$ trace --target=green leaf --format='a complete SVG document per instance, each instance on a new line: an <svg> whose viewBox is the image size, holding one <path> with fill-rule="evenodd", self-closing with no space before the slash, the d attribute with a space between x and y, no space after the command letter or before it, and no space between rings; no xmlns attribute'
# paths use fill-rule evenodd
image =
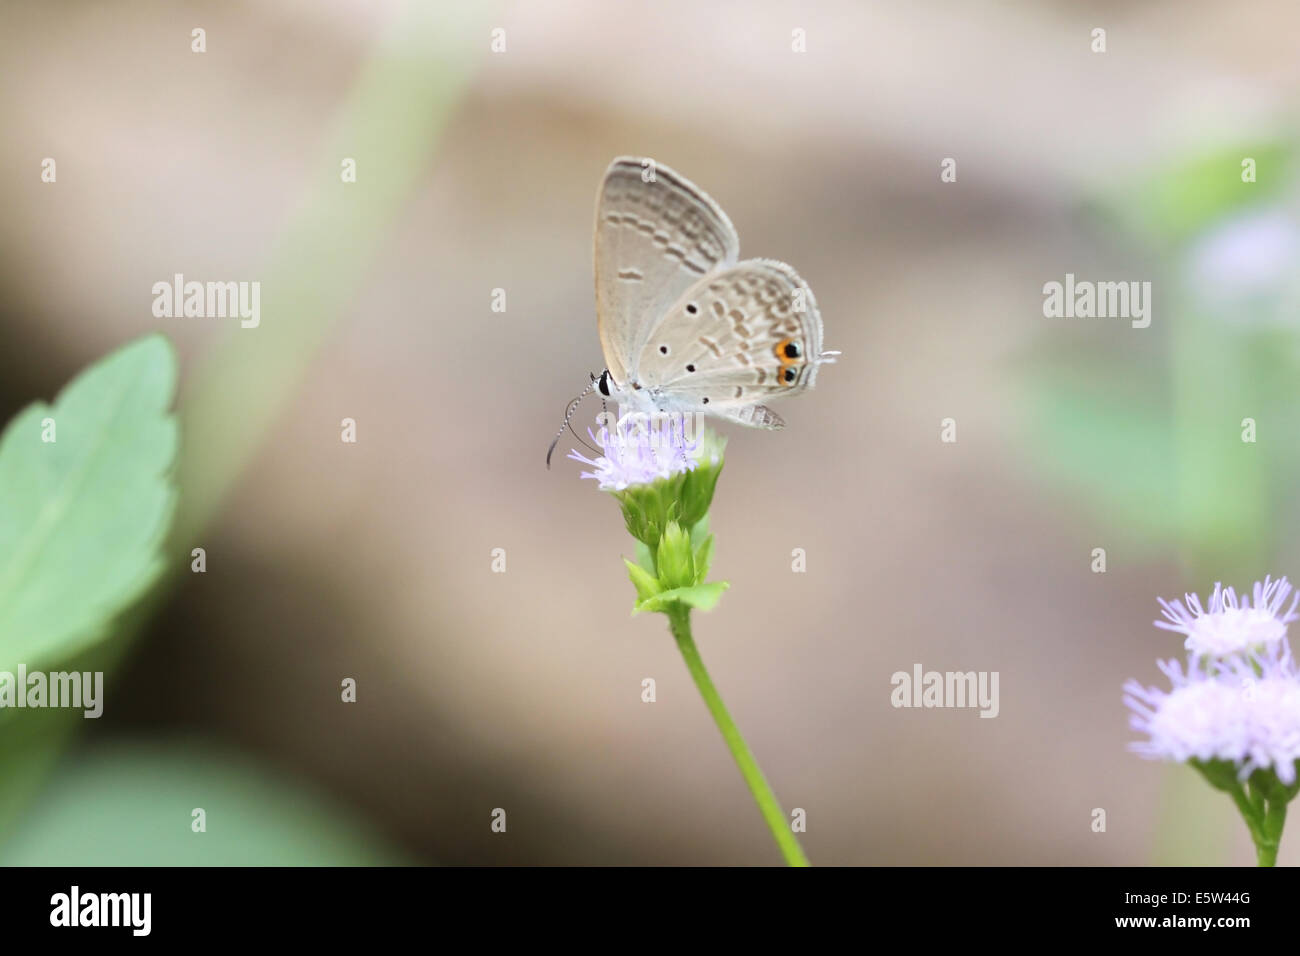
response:
<svg viewBox="0 0 1300 956"><path fill-rule="evenodd" d="M145 591L164 568L159 549L174 510L175 494L170 477L177 449L177 426L168 412L176 381L175 355L164 337L153 335L130 344L91 366L65 387L52 406L38 401L17 414L0 437L0 669L53 663L105 637L112 618Z"/></svg>
<svg viewBox="0 0 1300 956"><path fill-rule="evenodd" d="M680 603L704 611L712 609L718 602L723 592L729 588L729 583L724 580L667 590L639 602L634 609L634 613L652 612L666 612L673 603Z"/></svg>
<svg viewBox="0 0 1300 956"><path fill-rule="evenodd" d="M387 865L412 863L372 829L310 786L232 752L192 739L157 743L116 743L71 757L51 779L41 801L28 810L0 848L0 865L68 866ZM205 832L193 830L195 808L204 810Z"/></svg>
<svg viewBox="0 0 1300 956"><path fill-rule="evenodd" d="M657 578L652 574L639 565L624 559L632 582L637 591L639 601L645 600L661 592L662 588Z"/></svg>

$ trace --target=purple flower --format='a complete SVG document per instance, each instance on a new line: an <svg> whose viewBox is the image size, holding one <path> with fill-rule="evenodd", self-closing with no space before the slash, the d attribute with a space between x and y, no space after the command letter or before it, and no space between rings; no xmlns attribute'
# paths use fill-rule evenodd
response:
<svg viewBox="0 0 1300 956"><path fill-rule="evenodd" d="M1130 727L1149 736L1147 740L1130 744L1130 749L1148 758L1178 761L1219 759L1235 764L1242 781L1257 769L1273 769L1280 781L1288 786L1296 781L1296 762L1300 757L1300 680L1286 642L1279 642L1249 658L1233 657L1223 661L1209 661L1192 654L1185 672L1177 660L1163 661L1158 665L1171 681L1172 689L1145 688L1133 679L1125 684L1125 703L1131 710Z"/></svg>
<svg viewBox="0 0 1300 956"><path fill-rule="evenodd" d="M1156 626L1186 635L1185 647L1192 654L1216 658L1250 654L1284 641L1289 624L1300 618L1296 613L1300 594L1292 595L1293 588L1285 577L1275 581L1267 577L1264 581L1255 583L1252 596L1239 599L1235 589L1216 584L1207 609L1203 609L1197 594L1185 594L1185 602L1159 600L1166 620L1154 622ZM1287 596L1293 597L1287 606Z"/></svg>
<svg viewBox="0 0 1300 956"><path fill-rule="evenodd" d="M1296 265L1300 258L1300 231L1294 210L1283 206L1275 206L1233 218L1200 239L1192 247L1184 267L1186 280L1200 303L1233 319L1259 324L1294 325L1297 299L1300 289L1296 279Z"/></svg>
<svg viewBox="0 0 1300 956"><path fill-rule="evenodd" d="M611 430L606 420L601 422L597 433L587 432L604 453L592 460L573 449L567 457L592 467L592 471L583 471L580 477L597 479L601 491L622 491L633 485L647 484L693 470L698 465L697 456L701 443L688 427L688 417L682 414L649 414L634 412L621 416Z"/></svg>

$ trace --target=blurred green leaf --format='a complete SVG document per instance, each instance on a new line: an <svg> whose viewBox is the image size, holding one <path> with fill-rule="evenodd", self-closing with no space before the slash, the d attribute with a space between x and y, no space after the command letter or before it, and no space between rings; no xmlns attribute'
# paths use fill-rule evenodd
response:
<svg viewBox="0 0 1300 956"><path fill-rule="evenodd" d="M1295 182L1294 151L1290 143L1277 141L1238 144L1199 153L1192 160L1171 166L1159 167L1130 180L1120 189L1107 188L1099 203L1100 207L1133 230L1159 242L1178 244L1190 238L1219 220L1246 207L1274 199L1289 190ZM1247 158L1255 160L1256 180L1250 183L1242 181L1242 161Z"/></svg>
<svg viewBox="0 0 1300 956"><path fill-rule="evenodd" d="M106 636L113 617L143 593L163 569L159 549L174 510L175 492L170 477L177 449L177 426L168 411L175 386L176 366L172 348L162 336L153 335L129 344L88 368L65 387L52 406L38 402L19 412L0 437L0 670L55 662Z"/></svg>
<svg viewBox="0 0 1300 956"><path fill-rule="evenodd" d="M473 73L491 54L464 41L489 30L497 4L398 4L336 107L328 139L321 142L301 197L270 255L257 271L262 290L262 323L256 330L232 329L193 368L180 406L184 433L203 436L203 441L186 444L178 468L179 484L185 491L173 540L183 544L199 534L218 515L228 493L306 377L319 352L343 317L351 314L400 218L410 214L412 198L427 182L445 126L454 116ZM340 183L340 157L356 157L360 182L346 186Z"/></svg>
<svg viewBox="0 0 1300 956"><path fill-rule="evenodd" d="M1021 405L1026 411L1029 436L1025 449L1051 482L1084 495L1085 503L1109 518L1112 526L1127 529L1140 537L1166 539L1178 530L1175 444L1167 401L1141 377L1120 376L1113 367L1093 366L1077 359L1069 369L1045 364L1027 381L1027 396Z"/></svg>
<svg viewBox="0 0 1300 956"><path fill-rule="evenodd" d="M474 69L488 56L462 39L486 30L496 4L450 9L434 5L405 4L377 37L337 110L303 199L259 273L265 289L263 323L256 331L234 330L191 373L182 410L185 433L203 437L187 444L176 470L185 493L171 527L171 543L187 553L191 542L214 522L229 491L304 378L336 321L348 312L379 256L395 220L408 212L410 199L429 173L443 129L453 116ZM66 710L24 711L24 732L0 731L0 833L11 825L80 721ZM98 669L111 672L151 613L143 601L116 628L116 639L86 646ZM360 185L340 185L339 158L356 156L365 177ZM171 565L173 582L187 566L177 561ZM8 635L0 626L0 655Z"/></svg>
<svg viewBox="0 0 1300 956"><path fill-rule="evenodd" d="M1037 355L1024 377L1027 439L1024 451L1049 482L1074 494L1093 522L1103 522L1108 540L1120 542L1130 554L1150 556L1177 546L1194 569L1208 566L1218 577L1253 567L1272 542L1267 503L1267 474L1278 466L1286 442L1243 443L1241 420L1254 417L1270 436L1284 433L1284 421L1263 398L1263 369L1253 357L1251 339L1185 314L1163 350L1147 345L1122 351L1075 351L1066 356Z"/></svg>
<svg viewBox="0 0 1300 956"><path fill-rule="evenodd" d="M71 757L50 780L43 799L25 814L9 840L0 849L0 864L12 866L309 865L391 865L411 862L310 788L274 775L251 760L206 746L176 743L161 744L120 744ZM194 809L204 810L206 832L193 831Z"/></svg>

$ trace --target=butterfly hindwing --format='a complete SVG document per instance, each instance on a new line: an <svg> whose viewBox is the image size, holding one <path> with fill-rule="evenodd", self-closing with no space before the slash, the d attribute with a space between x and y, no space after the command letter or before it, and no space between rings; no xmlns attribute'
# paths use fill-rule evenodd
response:
<svg viewBox="0 0 1300 956"><path fill-rule="evenodd" d="M688 288L718 269L736 262L740 243L730 220L717 204L693 184L666 167L639 158L623 157L614 160L606 172L598 198L595 227L595 279L599 335L608 369L617 382L624 385L653 325Z"/></svg>
<svg viewBox="0 0 1300 956"><path fill-rule="evenodd" d="M753 259L740 262L699 279L653 324L631 371L632 379L649 392L652 401L669 409L709 412L757 427L781 428L781 419L757 403L776 397L800 392L812 386L822 353L822 323L811 290L790 266L774 260Z"/></svg>

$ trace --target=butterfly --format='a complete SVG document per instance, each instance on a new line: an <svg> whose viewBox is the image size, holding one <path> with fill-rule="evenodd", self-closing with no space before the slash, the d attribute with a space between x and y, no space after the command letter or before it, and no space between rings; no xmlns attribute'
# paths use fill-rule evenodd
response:
<svg viewBox="0 0 1300 956"><path fill-rule="evenodd" d="M728 216L712 198L680 174L648 158L619 157L607 169L597 198L594 231L594 262L598 330L606 368L568 408L553 449L581 399L593 389L631 412L708 414L753 427L778 430L786 423L762 402L812 388L819 365L832 363L839 352L822 350L822 323L812 291L789 264L769 259L739 260L739 238Z"/></svg>
<svg viewBox="0 0 1300 956"><path fill-rule="evenodd" d="M739 238L729 218L716 202L686 178L649 158L619 157L607 168L597 199L594 232L594 263L598 329L606 367L594 383L599 393L636 412L705 413L753 427L778 430L785 422L762 402L811 389L819 366L833 361L838 352L822 351L822 323L812 291L789 264L767 258L739 261Z"/></svg>

